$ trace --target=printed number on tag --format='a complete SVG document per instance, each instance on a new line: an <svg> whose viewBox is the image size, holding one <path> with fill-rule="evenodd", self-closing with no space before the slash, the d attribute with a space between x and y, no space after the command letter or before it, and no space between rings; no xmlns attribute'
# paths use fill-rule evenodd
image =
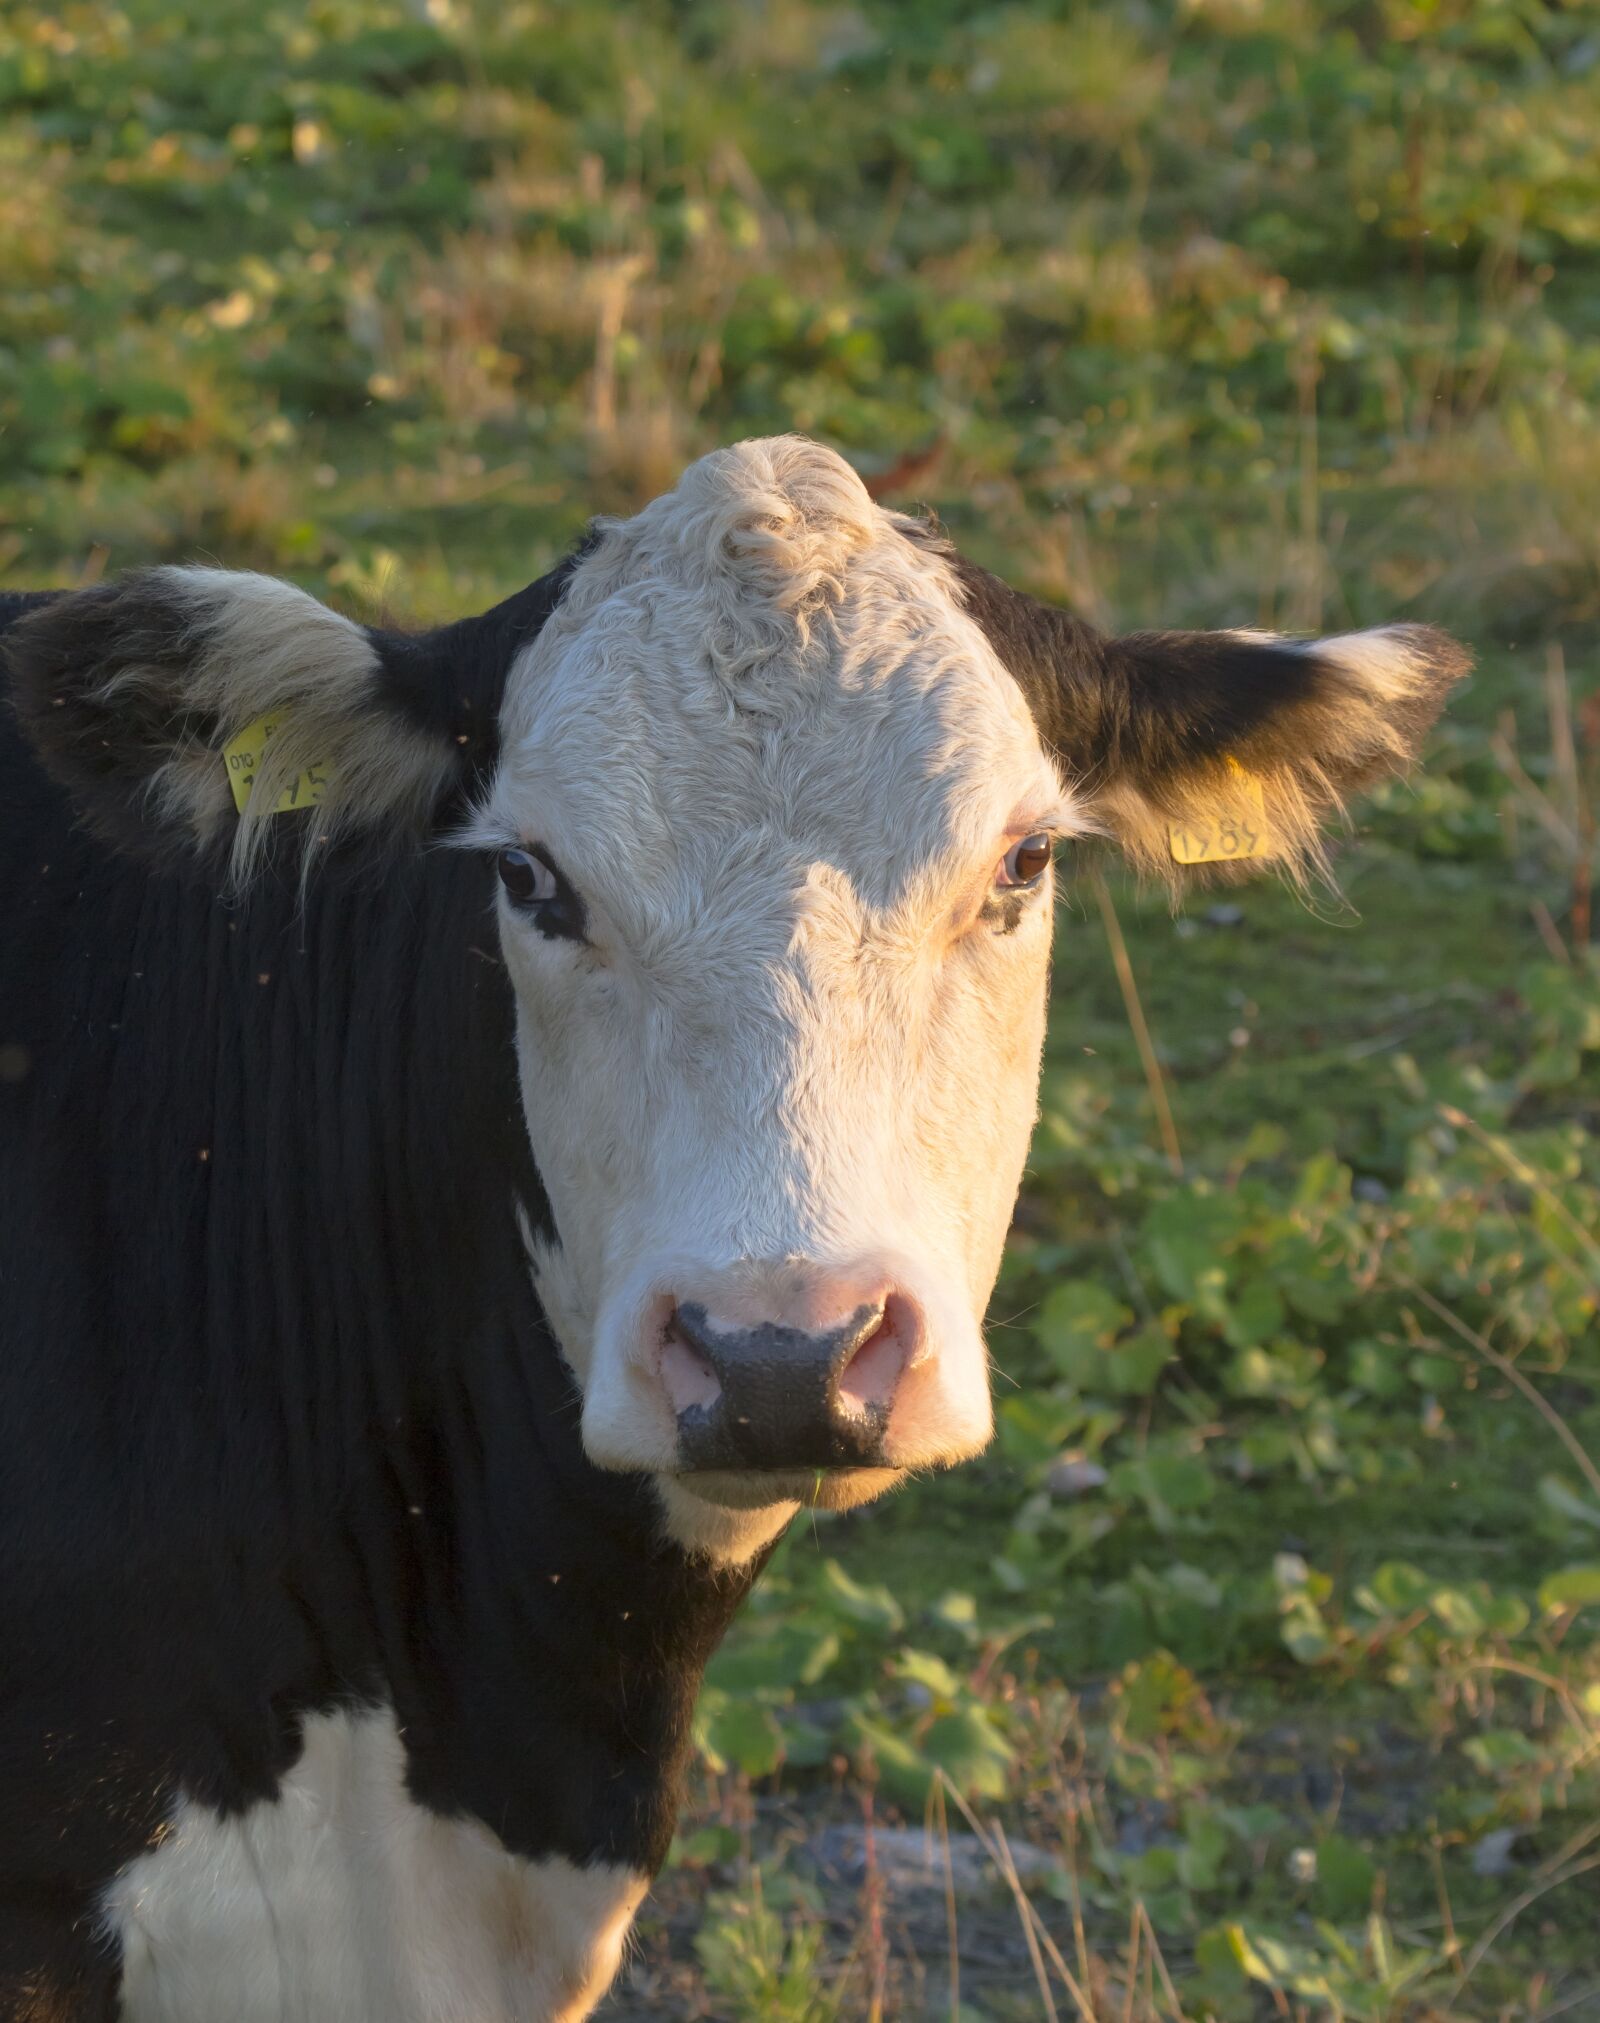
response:
<svg viewBox="0 0 1600 2023"><path fill-rule="evenodd" d="M1211 816L1169 824L1169 851L1176 862L1187 865L1256 859L1275 855L1274 840L1266 817L1261 784L1231 759L1227 801Z"/></svg>
<svg viewBox="0 0 1600 2023"><path fill-rule="evenodd" d="M223 757L237 810L242 813L249 802L258 766L268 743L286 720L285 714L266 715L249 724L224 748ZM272 813L288 812L320 803L332 781L332 770L321 764L309 767L283 788Z"/></svg>

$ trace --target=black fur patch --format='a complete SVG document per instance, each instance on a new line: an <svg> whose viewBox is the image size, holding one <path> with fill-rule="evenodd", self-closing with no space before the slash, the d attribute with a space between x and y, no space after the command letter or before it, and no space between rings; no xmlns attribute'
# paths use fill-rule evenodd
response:
<svg viewBox="0 0 1600 2023"><path fill-rule="evenodd" d="M984 570L950 552L969 608L1028 700L1044 742L1061 758L1069 777L1090 787L1124 781L1160 800L1164 786L1229 754L1299 773L1309 765L1334 767L1331 783L1340 790L1357 787L1393 765L1393 753L1375 746L1340 754L1318 739L1308 716L1322 706L1337 707L1338 692L1324 660L1291 644L1213 632L1138 633L1110 639L1064 611L1017 592ZM1386 717L1413 754L1441 709L1448 687L1468 669L1468 655L1448 636L1429 627L1407 627L1409 641L1426 663L1430 679L1417 696L1387 710Z"/></svg>
<svg viewBox="0 0 1600 2023"><path fill-rule="evenodd" d="M383 700L423 732L458 746L470 785L487 776L498 758L498 718L507 675L519 651L536 636L557 606L573 572L593 543L588 538L554 570L486 613L419 636L369 628L367 632L381 658L385 676Z"/></svg>
<svg viewBox="0 0 1600 2023"><path fill-rule="evenodd" d="M186 714L181 703L183 673L197 645L187 608L174 598L161 572L141 570L86 590L64 594L24 610L0 637L0 658L10 674L12 700L26 731L53 774L73 792L79 808L101 834L144 850L172 844L154 834L144 808L150 779L181 740L214 738L216 725ZM120 679L134 668L155 670L154 683L124 684Z"/></svg>
<svg viewBox="0 0 1600 2023"><path fill-rule="evenodd" d="M70 593L62 591L18 592L0 592L0 633L4 632L13 622L28 612L40 609Z"/></svg>

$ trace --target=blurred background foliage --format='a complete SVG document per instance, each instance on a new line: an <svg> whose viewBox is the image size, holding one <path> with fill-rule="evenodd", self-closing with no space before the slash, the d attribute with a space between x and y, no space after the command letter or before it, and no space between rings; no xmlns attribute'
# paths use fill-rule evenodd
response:
<svg viewBox="0 0 1600 2023"><path fill-rule="evenodd" d="M930 503L974 557L1100 623L1339 627L1425 616L1470 638L1480 671L1416 782L1377 795L1340 863L1343 895L1309 910L1268 883L1172 919L1160 903L1068 869L1041 1128L993 1323L1001 1434L986 1461L862 1516L798 1527L710 1676L693 1808L612 2008L616 2017L1535 2018L1600 2014L1600 974L1590 908L1600 772L1600 9L1530 0L854 0L456 0L9 5L0 10L0 584L74 583L151 559L201 557L288 574L358 614L434 620L485 604L550 566L595 511L631 511L716 442L793 427L834 442L897 504ZM1155 1035L1148 1073L1129 1034L1129 987Z"/></svg>

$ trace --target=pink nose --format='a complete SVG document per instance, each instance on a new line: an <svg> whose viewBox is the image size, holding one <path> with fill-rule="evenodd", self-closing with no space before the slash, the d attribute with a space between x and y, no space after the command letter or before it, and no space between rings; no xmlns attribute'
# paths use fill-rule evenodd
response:
<svg viewBox="0 0 1600 2023"><path fill-rule="evenodd" d="M880 1272L823 1273L815 1268L749 1266L680 1283L656 1308L662 1317L658 1369L663 1389L678 1423L679 1465L687 1471L883 1466L883 1444L896 1390L923 1343L919 1309Z"/></svg>

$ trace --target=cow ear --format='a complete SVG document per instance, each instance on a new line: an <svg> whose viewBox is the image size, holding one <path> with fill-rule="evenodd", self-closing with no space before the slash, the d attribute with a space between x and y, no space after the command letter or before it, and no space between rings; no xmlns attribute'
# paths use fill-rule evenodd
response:
<svg viewBox="0 0 1600 2023"><path fill-rule="evenodd" d="M171 567L132 574L108 585L61 596L24 615L2 638L21 717L48 768L68 786L91 825L120 845L157 856L216 846L228 851L234 881L242 880L279 836L309 857L330 835L355 829L413 840L426 832L453 788L490 755L505 667L516 646L515 601L484 618L414 638L367 629L285 582L255 574ZM271 817L303 792L317 801L314 816L276 826ZM242 738L252 780L242 808L235 804Z"/></svg>
<svg viewBox="0 0 1600 2023"><path fill-rule="evenodd" d="M1470 655L1448 635L1424 625L1401 625L1309 641L1252 631L1141 633L1107 639L1061 611L1024 597L963 562L957 564L968 607L1025 691L1042 735L1086 811L1138 867L1175 885L1274 863L1297 882L1328 871L1322 825L1353 793L1413 762L1450 689L1470 669Z"/></svg>

